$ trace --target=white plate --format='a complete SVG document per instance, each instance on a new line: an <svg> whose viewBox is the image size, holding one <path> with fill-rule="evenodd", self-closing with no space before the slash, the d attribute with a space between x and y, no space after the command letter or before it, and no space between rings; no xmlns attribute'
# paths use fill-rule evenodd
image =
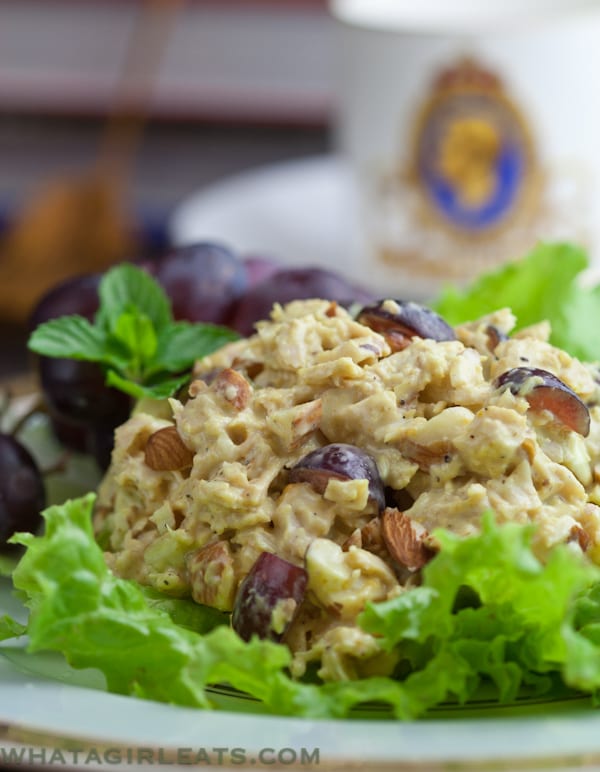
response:
<svg viewBox="0 0 600 772"><path fill-rule="evenodd" d="M238 175L204 189L183 202L173 215L170 225L171 238L177 245L206 240L221 241L241 253L271 257L291 266L317 266L342 271L347 278L364 281L364 262L367 251L359 221L356 189L350 169L338 157L324 156L276 164Z"/></svg>
<svg viewBox="0 0 600 772"><path fill-rule="evenodd" d="M96 672L87 670L82 684L81 675L66 667L59 656L48 655L41 665L9 641L0 646L0 767L95 768L115 770L154 766L166 771L178 762L188 765L194 760L203 769L271 770L316 769L325 772L350 769L423 771L438 770L559 770L600 768L600 713L592 708L587 699L573 699L558 703L521 702L518 706L494 707L485 704L439 709L429 719L406 723L382 719L376 708L367 713L369 720L308 720L256 714L256 704L224 690L214 690L215 701L224 707L216 712L188 709L106 693L100 689L102 679ZM27 425L23 438L41 459L49 459L56 451L42 419ZM0 579L0 615L25 616L22 608L13 595L9 579ZM54 495L59 496L76 489L88 472L78 459ZM47 665L54 666L51 678Z"/></svg>
<svg viewBox="0 0 600 772"><path fill-rule="evenodd" d="M0 765L20 759L22 763L51 767L70 762L85 760L85 767L103 766L116 769L155 764L162 769L191 758L202 758L202 768L222 769L226 760L237 769L268 769L313 768L323 771L357 768L368 770L502 770L541 769L564 770L574 768L595 769L600 762L600 714L580 703L541 707L545 712L536 716L536 708L484 710L457 711L452 716L407 723L376 720L312 720L253 715L228 711L204 711L177 707L105 693L96 689L72 686L17 667L0 655ZM6 581L0 589L0 609L12 604Z"/></svg>

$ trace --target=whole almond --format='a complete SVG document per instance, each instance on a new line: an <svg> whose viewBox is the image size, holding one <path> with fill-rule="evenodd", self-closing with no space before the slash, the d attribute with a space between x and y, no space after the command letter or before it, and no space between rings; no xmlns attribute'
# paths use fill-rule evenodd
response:
<svg viewBox="0 0 600 772"><path fill-rule="evenodd" d="M399 564L406 567L409 571L414 572L420 569L433 557L434 551L427 542L429 535L425 528L412 520L400 510L393 508L386 508L383 513L381 522L383 538L392 558Z"/></svg>
<svg viewBox="0 0 600 772"><path fill-rule="evenodd" d="M149 437L145 449L145 464L155 471L173 471L186 469L192 466L194 454L183 442L175 426L169 426L155 432Z"/></svg>

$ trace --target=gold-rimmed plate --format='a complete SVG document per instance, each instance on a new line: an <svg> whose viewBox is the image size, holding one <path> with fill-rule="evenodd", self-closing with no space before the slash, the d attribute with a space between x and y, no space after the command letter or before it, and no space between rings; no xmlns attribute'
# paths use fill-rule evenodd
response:
<svg viewBox="0 0 600 772"><path fill-rule="evenodd" d="M220 709L211 712L184 708L106 693L100 673L72 671L57 654L27 655L23 641L0 644L0 767L25 768L125 769L152 765L164 770L177 765L195 766L205 769L231 769L406 770L546 770L600 769L600 711L594 710L589 699L571 696L560 701L548 702L524 699L505 707L483 701L463 707L449 705L432 712L428 718L413 722L396 722L377 706L368 706L351 720L313 720L265 715L256 701L225 687L214 687L211 696ZM55 478L51 498L55 500L84 492L94 484L94 468L89 459L72 457L63 474ZM51 461L61 450L50 434L47 420L42 413L27 421L20 435L42 463ZM0 579L0 613L23 618L24 610L13 593L9 578ZM15 411L24 410L30 397L24 395L14 403Z"/></svg>
<svg viewBox="0 0 600 772"><path fill-rule="evenodd" d="M210 712L177 707L102 692L93 685L77 686L31 672L25 664L0 655L0 765L44 767L125 768L153 764L163 769L182 764L211 769L234 768L238 769L401 770L546 770L595 769L600 765L600 714L583 701L492 709L475 706L407 724L388 720L312 720L254 714L243 701L224 709ZM6 587L0 591L0 607L4 608Z"/></svg>

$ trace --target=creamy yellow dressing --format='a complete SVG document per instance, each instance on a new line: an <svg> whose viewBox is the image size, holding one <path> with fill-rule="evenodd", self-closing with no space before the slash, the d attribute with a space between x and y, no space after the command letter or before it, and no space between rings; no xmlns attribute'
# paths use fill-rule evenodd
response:
<svg viewBox="0 0 600 772"><path fill-rule="evenodd" d="M375 530L375 541L367 539L365 529L380 516L363 480L331 480L322 493L306 482L289 483L288 470L310 451L326 444L342 442L358 446L375 460L384 485L394 490L402 512L425 534L441 526L463 536L477 531L483 512L491 508L499 521L530 522L536 525L535 550L542 560L554 544L564 543L600 562L600 410L591 406L591 431L585 439L557 422L549 412L534 413L524 395L494 388L494 379L512 367L542 367L560 378L585 401L597 400L598 388L591 368L547 343L548 327L542 324L489 348L489 324L508 334L515 321L508 310L456 328L457 340L441 342L416 338L403 350L392 354L384 337L354 320L344 309L327 301L315 300L274 307L271 319L259 324L256 335L227 346L197 364L189 398L143 406L117 431L112 463L101 486L95 516L95 529L110 536L106 559L115 572L166 592L231 610L237 588L263 550L271 552L308 570L308 592L284 638L294 654L293 672L299 676L309 662L317 661L324 680L391 671L395 661L380 650L376 639L357 628L356 618L367 602L385 600L409 589L415 577L395 559ZM145 463L145 443L156 430L173 425L194 456L191 469L156 472ZM281 630L293 612L283 603L273 623ZM219 380L219 374L229 368L242 378Z"/></svg>

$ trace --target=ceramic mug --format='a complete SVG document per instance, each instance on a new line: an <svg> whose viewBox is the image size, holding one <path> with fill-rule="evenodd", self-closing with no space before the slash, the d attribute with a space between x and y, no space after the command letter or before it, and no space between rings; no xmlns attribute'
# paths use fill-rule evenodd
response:
<svg viewBox="0 0 600 772"><path fill-rule="evenodd" d="M463 284L530 249L536 242L567 239L587 245L594 261L600 252L600 102L597 81L600 71L600 1L577 0L331 0L331 10L337 22L338 99L335 138L341 154L349 160L355 176L366 247L360 256L372 286L419 298L432 297L444 283Z"/></svg>

